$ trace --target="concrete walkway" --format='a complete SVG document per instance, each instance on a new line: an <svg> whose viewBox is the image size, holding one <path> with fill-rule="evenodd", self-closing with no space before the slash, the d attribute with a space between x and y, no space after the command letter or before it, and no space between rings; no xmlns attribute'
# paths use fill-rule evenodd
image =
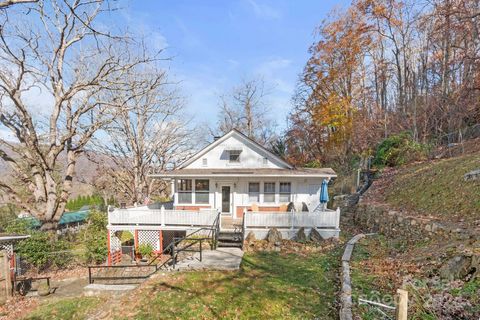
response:
<svg viewBox="0 0 480 320"><path fill-rule="evenodd" d="M101 292L109 292L111 293L127 291L135 289L138 285L123 285L119 284L115 285L101 284L90 284L84 287L85 295L90 296L96 295L100 293Z"/></svg>
<svg viewBox="0 0 480 320"><path fill-rule="evenodd" d="M174 270L182 271L187 270L203 270L207 269L212 270L238 270L244 253L241 249L237 248L219 248L215 250L206 250L202 252L202 261L200 261L200 257L199 253L195 253L191 258L182 261L177 264Z"/></svg>

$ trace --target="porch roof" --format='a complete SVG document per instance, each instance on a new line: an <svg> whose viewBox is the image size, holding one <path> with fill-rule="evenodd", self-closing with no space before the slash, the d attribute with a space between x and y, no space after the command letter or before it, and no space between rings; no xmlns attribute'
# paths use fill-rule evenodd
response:
<svg viewBox="0 0 480 320"><path fill-rule="evenodd" d="M320 177L331 178L337 176L333 169L329 168L307 168L285 169L261 168L232 168L230 169L226 168L224 169L181 169L162 172L150 175L152 178L165 178L188 177Z"/></svg>

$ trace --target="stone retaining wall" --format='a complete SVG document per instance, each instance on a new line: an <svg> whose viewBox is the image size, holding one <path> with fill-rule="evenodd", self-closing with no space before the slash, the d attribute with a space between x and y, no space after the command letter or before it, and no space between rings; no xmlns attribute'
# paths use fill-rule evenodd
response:
<svg viewBox="0 0 480 320"><path fill-rule="evenodd" d="M452 228L441 223L435 220L422 217L410 216L402 212L392 210L384 206L368 203L363 203L362 200L348 216L344 218L353 220L354 224L359 226L366 232L378 232L390 237L400 236L410 240L422 239L426 237L435 236L441 236L449 238L462 239L467 239L473 237L478 237L478 235L471 234L468 230L456 228Z"/></svg>

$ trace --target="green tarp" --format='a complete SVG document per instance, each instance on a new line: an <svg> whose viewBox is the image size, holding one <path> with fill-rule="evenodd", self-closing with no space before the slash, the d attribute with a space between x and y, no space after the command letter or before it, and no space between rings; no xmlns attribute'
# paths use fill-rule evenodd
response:
<svg viewBox="0 0 480 320"><path fill-rule="evenodd" d="M79 210L81 211L69 212L64 213L59 222L60 227L61 226L65 224L73 223L82 222L86 220L89 212L89 210ZM32 227L36 228L41 226L39 220L33 217L24 218L24 219L31 220L32 226Z"/></svg>

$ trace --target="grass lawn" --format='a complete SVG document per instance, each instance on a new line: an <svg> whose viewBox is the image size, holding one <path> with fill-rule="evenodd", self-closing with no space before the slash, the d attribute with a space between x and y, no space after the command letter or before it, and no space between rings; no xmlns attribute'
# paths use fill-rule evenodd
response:
<svg viewBox="0 0 480 320"><path fill-rule="evenodd" d="M395 292L395 287L400 284L395 283L396 274L392 272L391 265L385 263L384 257L388 255L388 248L395 250L393 244L382 236L369 236L356 243L353 253L351 265L352 296L354 304L354 314L359 315L361 319L370 320L377 319L383 315L375 309L366 305L358 305L358 299L361 298L367 300L379 302L389 305L394 305L393 296Z"/></svg>
<svg viewBox="0 0 480 320"><path fill-rule="evenodd" d="M74 298L69 298L50 300L44 302L32 312L22 319L29 320L49 320L80 319L84 319L90 311L98 307L103 300L102 298L94 297L78 297Z"/></svg>
<svg viewBox="0 0 480 320"><path fill-rule="evenodd" d="M114 315L114 319L274 319L337 319L337 314L335 298L338 286L336 277L339 266L339 250L331 253L313 253L307 256L302 256L295 254L284 254L272 252L246 253L239 272L222 272L218 271L206 272L189 272L168 274L152 281L141 289L135 292L135 296L124 299Z"/></svg>
<svg viewBox="0 0 480 320"><path fill-rule="evenodd" d="M396 207L417 211L442 217L448 220L462 218L466 221L478 219L480 216L480 181L474 181L465 182L463 177L465 173L480 168L479 153L470 155L431 162L422 163L410 165L400 169L393 182L387 189L386 201Z"/></svg>

